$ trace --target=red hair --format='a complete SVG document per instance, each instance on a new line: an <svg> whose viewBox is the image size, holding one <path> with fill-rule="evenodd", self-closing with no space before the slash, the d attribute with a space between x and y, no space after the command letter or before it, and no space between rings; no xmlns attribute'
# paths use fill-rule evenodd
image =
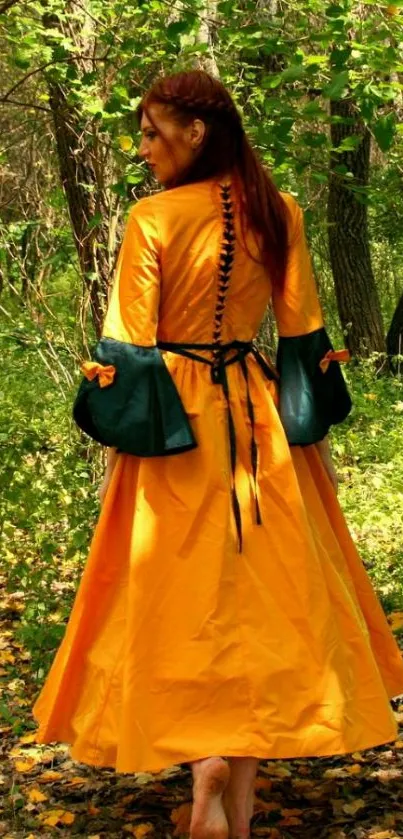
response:
<svg viewBox="0 0 403 839"><path fill-rule="evenodd" d="M165 105L179 124L186 125L198 117L204 122L207 129L201 150L189 168L179 176L171 186L176 186L230 173L234 176L235 186L241 194L242 220L243 231L249 226L259 238L262 264L266 265L272 284L281 287L284 281L288 249L287 208L279 191L258 158L248 139L243 126L241 117L229 92L219 80L200 70L193 70L159 78L141 100L137 113L140 121L145 111L152 124L148 109L153 104Z"/></svg>

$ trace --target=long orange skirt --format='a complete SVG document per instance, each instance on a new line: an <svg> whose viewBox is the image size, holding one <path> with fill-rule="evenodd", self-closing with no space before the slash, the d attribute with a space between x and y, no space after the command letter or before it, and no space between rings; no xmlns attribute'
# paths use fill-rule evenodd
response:
<svg viewBox="0 0 403 839"><path fill-rule="evenodd" d="M263 525L255 524L250 454L250 433L242 373L236 366L228 368L233 411L237 432L237 488L242 510L243 552L238 551L229 491L230 479L226 407L220 388L210 386L209 371L190 359L167 360L190 416L200 446L187 454L146 460L120 454L109 488L67 630L35 709L39 742L62 741L72 744L71 757L88 764L115 767L118 772L154 771L211 755L281 758L334 755L376 746L396 738L396 726L388 699L403 692L403 660L351 539L335 495L315 446L289 450L278 415L272 386L262 378L254 363L250 363L250 386L256 413L256 434L259 447L259 496Z"/></svg>

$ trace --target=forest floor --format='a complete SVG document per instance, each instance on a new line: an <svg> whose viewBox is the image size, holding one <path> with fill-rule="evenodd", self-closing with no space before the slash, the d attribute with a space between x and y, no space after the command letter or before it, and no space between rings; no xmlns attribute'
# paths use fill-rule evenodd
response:
<svg viewBox="0 0 403 839"><path fill-rule="evenodd" d="M30 710L39 687L32 674L31 655L18 638L18 629L24 610L24 592L6 592L6 579L0 580L0 735L0 835L10 839L30 839L80 834L93 839L121 837L168 839L187 835L190 816L191 778L189 770L175 767L158 775L116 775L112 770L87 767L72 761L65 745L36 746ZM394 711L401 728L401 739L384 747L341 758L261 762L257 780L253 836L271 839L291 839L302 836L306 839L392 839L403 836L403 699L394 703ZM400 626L402 614L392 616L391 623Z"/></svg>

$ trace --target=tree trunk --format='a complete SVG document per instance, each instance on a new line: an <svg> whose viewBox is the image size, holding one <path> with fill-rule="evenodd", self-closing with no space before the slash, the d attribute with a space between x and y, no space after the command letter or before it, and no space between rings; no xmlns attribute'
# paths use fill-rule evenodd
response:
<svg viewBox="0 0 403 839"><path fill-rule="evenodd" d="M387 336L386 342L388 355L392 357L399 355L403 355L403 294L402 294L395 310Z"/></svg>
<svg viewBox="0 0 403 839"><path fill-rule="evenodd" d="M52 110L61 181L65 193L85 289L88 293L94 325L97 336L101 334L115 252L115 235L116 225L112 222L117 210L116 206L114 212L105 186L107 162L100 149L100 140L95 123L84 119L77 104L73 104L67 82L59 82L50 73L47 77L49 93L49 103ZM74 62L78 75L91 69L92 40L88 28L88 20L84 10L80 24L77 20L77 8L75 7L74 29L70 23L68 33L70 37L73 33L80 55ZM56 26L64 33L65 23L56 18L45 15L46 25Z"/></svg>
<svg viewBox="0 0 403 839"><path fill-rule="evenodd" d="M357 118L351 98L331 102L331 115L340 119L331 124L331 136L333 147L337 149L346 138L359 138L358 144L350 150L332 153L330 163L328 209L328 230L331 265L333 273L339 314L345 337L346 345L353 355L366 356L373 352L385 352L385 342L379 298L372 269L369 241L367 207L360 195L355 193L353 188L366 186L368 182L370 161L370 133ZM343 164L353 176L348 181L334 169Z"/></svg>

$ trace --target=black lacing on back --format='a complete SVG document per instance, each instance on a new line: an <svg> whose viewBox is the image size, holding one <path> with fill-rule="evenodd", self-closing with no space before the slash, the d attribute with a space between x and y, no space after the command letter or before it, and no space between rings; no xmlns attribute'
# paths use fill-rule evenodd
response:
<svg viewBox="0 0 403 839"><path fill-rule="evenodd" d="M234 261L235 247L234 214L231 193L231 186L220 185L224 227L223 238L219 260L218 277L218 289L214 320L213 339L216 348L213 352L213 358L216 363L213 367L212 374L213 381L218 381L219 377L220 349L222 342L222 324L225 308L226 299L232 270ZM216 374L217 379L213 378Z"/></svg>
<svg viewBox="0 0 403 839"><path fill-rule="evenodd" d="M211 379L213 383L221 386L226 401L227 409L231 470L231 498L238 539L238 547L241 552L243 545L241 511L236 489L236 467L237 451L236 430L231 408L227 367L235 363L239 363L245 380L247 397L247 409L251 427L251 463L254 485L256 522L259 526L262 522L257 493L258 450L255 435L255 420L253 403L250 395L248 369L246 358L249 353L253 354L263 373L270 380L277 379L276 374L261 355L251 341L244 342L236 340L224 344L222 340L222 325L235 253L235 243L234 214L230 186L220 185L224 226L223 238L219 260L218 289L214 319L213 342L204 344L159 341L157 344L160 349L170 351L207 365L211 368ZM201 356L200 351L211 351L212 359Z"/></svg>

